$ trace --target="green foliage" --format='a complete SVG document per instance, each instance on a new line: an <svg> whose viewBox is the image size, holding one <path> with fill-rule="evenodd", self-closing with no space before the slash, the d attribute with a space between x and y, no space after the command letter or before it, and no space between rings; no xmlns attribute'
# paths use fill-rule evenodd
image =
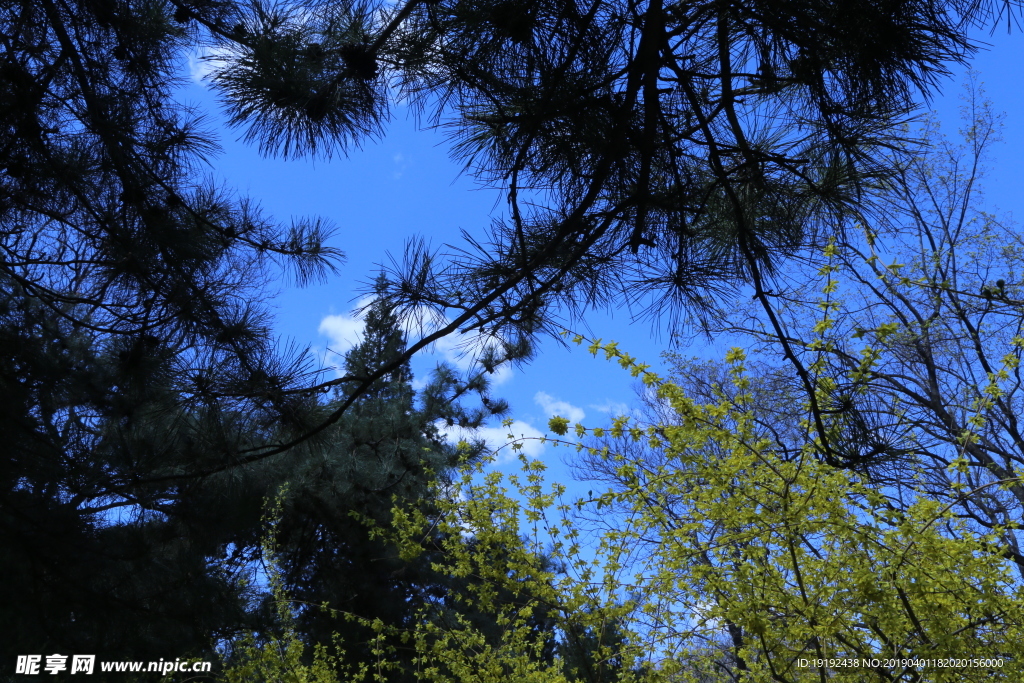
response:
<svg viewBox="0 0 1024 683"><path fill-rule="evenodd" d="M561 417L556 416L549 419L549 429L557 435L562 436L567 435L570 422L566 419Z"/></svg>
<svg viewBox="0 0 1024 683"><path fill-rule="evenodd" d="M947 506L979 535L998 534L1001 552L1014 561L1019 575L1024 576L1019 527L1024 511L1024 489L1018 481L1024 466L1018 417L1024 403L1018 379L1022 349L1019 283L1024 266L1017 227L983 209L981 191L987 154L1000 135L999 120L972 75L965 92L960 143L942 136L934 120L923 122L921 134L928 146L904 168L901 182L893 187L883 211L867 214L855 229L773 282L774 296L721 311L709 334L737 336L763 359L785 353L786 363L762 362L758 373L775 378L775 397L763 394L759 415L813 430L821 460L867 477L897 509L906 509L919 495ZM799 448L801 435L789 432L776 447L789 452Z"/></svg>
<svg viewBox="0 0 1024 683"><path fill-rule="evenodd" d="M282 509L288 490L288 486L282 486L273 502L269 500L264 520L266 528L263 543L263 554L268 570L268 581L280 626L280 634L264 638L259 643L254 633L246 634L234 644L234 660L222 673L223 679L230 683L337 683L336 661L322 645L316 645L311 663L305 663L305 645L295 630L292 604L288 597L276 560L276 542Z"/></svg>
<svg viewBox="0 0 1024 683"><path fill-rule="evenodd" d="M438 574L439 599L418 602L406 608L415 608L411 619L403 622L389 621L386 615L332 608L326 603L317 608L332 619L337 631L325 641L309 647L310 637L301 637L295 627L295 616L308 606L294 596L281 570L277 540L284 529L289 494L283 490L268 512L264 548L272 597L278 614L277 636L250 634L236 642L223 677L228 681L303 681L329 683L333 681L456 680L504 681L509 676L528 681L562 681L561 676L550 677L544 668L545 651L550 649L550 632L537 628L536 605L519 601L523 591L491 586L471 572L444 572ZM483 561L500 566L525 560L534 572L544 573L545 558L506 553L489 543L483 549L457 535L444 540L431 525L414 546L398 546L404 565L413 566L439 557L432 544L472 546L471 554ZM386 528L412 529L404 523L412 519L427 521L432 514L417 500L396 508L387 528L366 520L371 539L387 535L392 542L381 546L389 549L397 538ZM462 443L463 454L469 458L474 448ZM495 604L503 606L495 613L490 610ZM357 657L345 649L355 646ZM352 601L341 601L347 608Z"/></svg>
<svg viewBox="0 0 1024 683"><path fill-rule="evenodd" d="M575 445L614 472L615 485L607 491L568 503L563 485L543 485L544 463L521 457L523 473L507 477L478 465L437 493L438 517L396 509L393 535L408 557L419 555L427 530L442 530L438 572L475 579L456 599L493 614L503 627L501 645L491 644L472 623L426 611L402 633L416 653L416 679L433 681L516 680L586 680L562 659L537 658L540 643L525 621L535 609L551 610L557 632L605 634L612 623L621 635L589 650L596 661L618 660L616 680L691 681L882 681L912 677L925 681L1015 680L1021 676L1024 594L1001 555L993 550L994 534L976 535L945 506L922 496L898 511L862 476L822 463L811 439L797 453L782 457L756 432L744 353L736 349L727 356L734 395L716 402L697 402L675 384L660 379L610 344L592 347L637 373L669 410L673 419L646 426L618 419L607 435L645 445L663 455L659 462L628 458L610 447ZM903 662L951 657L1001 658L1002 667L967 665L952 669ZM903 661L850 668L837 664L801 664L801 660L842 659ZM542 558L553 559L563 571L545 570ZM512 604L498 598L504 590L520 598ZM595 535L598 543L586 549L583 539ZM587 519L607 524L591 529Z"/></svg>

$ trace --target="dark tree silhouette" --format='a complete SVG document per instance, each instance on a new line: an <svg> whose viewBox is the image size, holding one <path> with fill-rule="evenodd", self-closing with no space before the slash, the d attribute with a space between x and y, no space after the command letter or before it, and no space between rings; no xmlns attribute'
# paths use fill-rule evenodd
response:
<svg viewBox="0 0 1024 683"><path fill-rule="evenodd" d="M300 282L332 272L342 254L322 245L329 228L318 219L281 227L262 215L256 205L204 180L205 161L215 150L197 115L173 101L174 70L191 38L163 2L5 2L0 10L0 389L4 443L0 472L0 623L4 653L75 652L138 659L209 653L214 639L244 623L245 594L238 575L211 570L211 559L224 553L219 531L231 517L207 517L188 506L202 482L177 483L180 473L226 466L272 435L304 433L323 419L322 409L307 391L309 365L301 354L276 350L260 300L278 265L290 267Z"/></svg>

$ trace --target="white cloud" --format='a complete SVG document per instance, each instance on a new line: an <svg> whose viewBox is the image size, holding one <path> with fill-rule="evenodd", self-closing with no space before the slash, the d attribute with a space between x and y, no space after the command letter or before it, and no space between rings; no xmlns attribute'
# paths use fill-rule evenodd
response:
<svg viewBox="0 0 1024 683"><path fill-rule="evenodd" d="M517 451L513 451L508 435L512 434L515 439L523 439L522 453L531 458L539 457L545 452L545 445L538 440L545 434L529 423L516 420L508 427L501 426L485 427L474 430L468 430L457 427L448 427L442 423L437 424L440 431L448 437L449 441L456 442L463 440L471 441L480 439L484 440L489 450L497 453L495 464L504 464L515 460Z"/></svg>
<svg viewBox="0 0 1024 683"><path fill-rule="evenodd" d="M573 424L582 422L585 417L585 412L580 408L562 400L558 400L545 392L541 391L535 394L534 399L535 403L541 407L549 418L556 415L566 418Z"/></svg>
<svg viewBox="0 0 1024 683"><path fill-rule="evenodd" d="M715 604L708 601L702 601L695 604L692 609L692 614L694 619L699 627L706 628L710 630L719 630L721 627L721 621L717 618L710 615Z"/></svg>
<svg viewBox="0 0 1024 683"><path fill-rule="evenodd" d="M354 316L346 315L328 315L322 319L318 329L319 334L327 337L330 341L330 349L340 354L358 344L361 339L364 326L364 321Z"/></svg>
<svg viewBox="0 0 1024 683"><path fill-rule="evenodd" d="M393 171L392 175L395 180L400 179L403 175L405 170L409 167L411 162L402 153L398 153L392 156L396 171Z"/></svg>
<svg viewBox="0 0 1024 683"><path fill-rule="evenodd" d="M351 314L337 314L325 316L321 321L318 330L319 334L329 339L328 348L334 355L330 358L325 357L324 362L337 370L340 359L350 349L358 344L362 339L362 335L365 325L363 318L357 311L372 302L372 297L362 297Z"/></svg>
<svg viewBox="0 0 1024 683"><path fill-rule="evenodd" d="M216 59L227 55L231 52L223 47L211 47L207 46L203 51L193 51L188 56L188 67L191 78L198 84L205 86L207 78L212 74L215 69Z"/></svg>
<svg viewBox="0 0 1024 683"><path fill-rule="evenodd" d="M473 344L471 337L457 333L439 339L430 351L441 356L445 361L465 372L473 369L480 370L479 365L476 360L484 350L479 344ZM488 376L492 387L503 384L512 378L513 374L510 364L504 364L496 368L494 372Z"/></svg>
<svg viewBox="0 0 1024 683"><path fill-rule="evenodd" d="M602 404L590 404L587 406L598 412L610 415L614 417L627 415L631 415L632 411L627 404L606 399Z"/></svg>
<svg viewBox="0 0 1024 683"><path fill-rule="evenodd" d="M357 312L372 303L374 297L366 296L359 300L351 313L327 315L320 321L319 334L328 338L330 350L341 355L361 341L364 327L363 315ZM474 337L455 333L442 338L419 353L436 356L464 372L481 369L477 361L484 349L484 344L474 341ZM410 343L443 327L449 321L435 319L430 310L424 307L422 316L408 316L402 328ZM502 385L513 377L512 367L506 363L496 368L488 377L492 387Z"/></svg>

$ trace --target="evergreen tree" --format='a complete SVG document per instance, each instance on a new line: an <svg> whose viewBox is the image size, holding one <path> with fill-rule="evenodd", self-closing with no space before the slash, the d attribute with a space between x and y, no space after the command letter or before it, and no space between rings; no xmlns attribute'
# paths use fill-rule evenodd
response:
<svg viewBox="0 0 1024 683"><path fill-rule="evenodd" d="M407 361L377 381L355 401L333 428L320 458L310 458L305 468L289 475L293 477L278 534L281 566L287 591L301 605L298 629L317 642L328 643L340 620L318 607L324 601L333 609L380 618L389 623L400 623L408 612L417 579L392 547L370 537L367 520L386 526L393 503L414 503L425 491L429 481L457 463L456 449L443 441L433 424L437 416L423 413L415 407L411 370ZM344 368L347 376L364 377L401 355L405 348L404 335L383 299L377 300L367 312L362 342L346 354ZM366 641L366 633L348 634L346 641Z"/></svg>
<svg viewBox="0 0 1024 683"><path fill-rule="evenodd" d="M372 527L389 528L394 505L433 515L429 491L456 467L481 455L482 442L466 451L447 441L437 426L438 422L478 427L485 415L504 412L504 402L490 399L487 411L466 411L458 398L470 389L487 390L482 375L466 384L453 383L451 372L441 367L421 393L432 400L417 400L407 359L360 394L314 448L300 447L307 455L289 457L287 466L261 465L259 475L271 497L275 489L285 491L273 532L273 561L292 614L294 631L307 643L345 649L339 666L353 666L375 659L370 643L375 631L350 618L378 619L390 628L412 628L419 611L427 604L448 600L453 590L451 579L432 571L429 551L414 560L402 559L396 546L372 532ZM385 297L380 296L367 308L362 341L345 354L344 375L352 385L403 355L406 347L405 336ZM398 658L396 677L401 678L413 664ZM346 383L337 388L334 404L346 400ZM232 656L233 663L245 662L245 651ZM274 628L264 631L263 638L273 638ZM266 599L280 600L280 595L265 595Z"/></svg>
<svg viewBox="0 0 1024 683"><path fill-rule="evenodd" d="M312 392L303 355L278 353L260 299L278 264L292 267L300 281L330 273L341 254L323 246L328 227L319 219L279 227L250 203L204 179L204 162L216 148L194 112L173 101L174 73L194 35L174 19L172 6L151 0L85 1L44 0L0 4L0 404L5 445L0 474L0 638L6 676L16 653L93 653L108 659L154 659L191 655L210 658L213 641L245 625L246 594L242 575L217 564L230 548L227 531L240 511L220 509L201 493L231 486L215 472L243 464L255 448L308 431L324 417Z"/></svg>

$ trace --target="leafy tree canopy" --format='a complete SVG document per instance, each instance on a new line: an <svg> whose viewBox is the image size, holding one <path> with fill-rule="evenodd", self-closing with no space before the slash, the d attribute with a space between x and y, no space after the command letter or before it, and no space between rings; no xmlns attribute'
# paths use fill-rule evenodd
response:
<svg viewBox="0 0 1024 683"><path fill-rule="evenodd" d="M1024 469L1018 422L1021 406L1019 367L1021 355L1021 255L1019 227L985 210L981 200L987 154L1000 135L999 119L976 84L966 94L960 144L941 135L934 120L924 127L930 147L904 166L882 210L819 255L810 255L773 282L773 292L751 307L740 303L720 314L714 333L740 335L762 360L762 429L773 429L776 447L792 453L801 440L790 427L807 419L814 424L824 462L866 475L901 510L919 494L951 506L981 534L998 531L1002 550L1024 575L1019 535L1010 524L1024 518L1024 490L1016 480ZM697 372L687 371L688 385L696 389ZM771 362L783 351L785 364ZM716 383L704 382L703 396Z"/></svg>

